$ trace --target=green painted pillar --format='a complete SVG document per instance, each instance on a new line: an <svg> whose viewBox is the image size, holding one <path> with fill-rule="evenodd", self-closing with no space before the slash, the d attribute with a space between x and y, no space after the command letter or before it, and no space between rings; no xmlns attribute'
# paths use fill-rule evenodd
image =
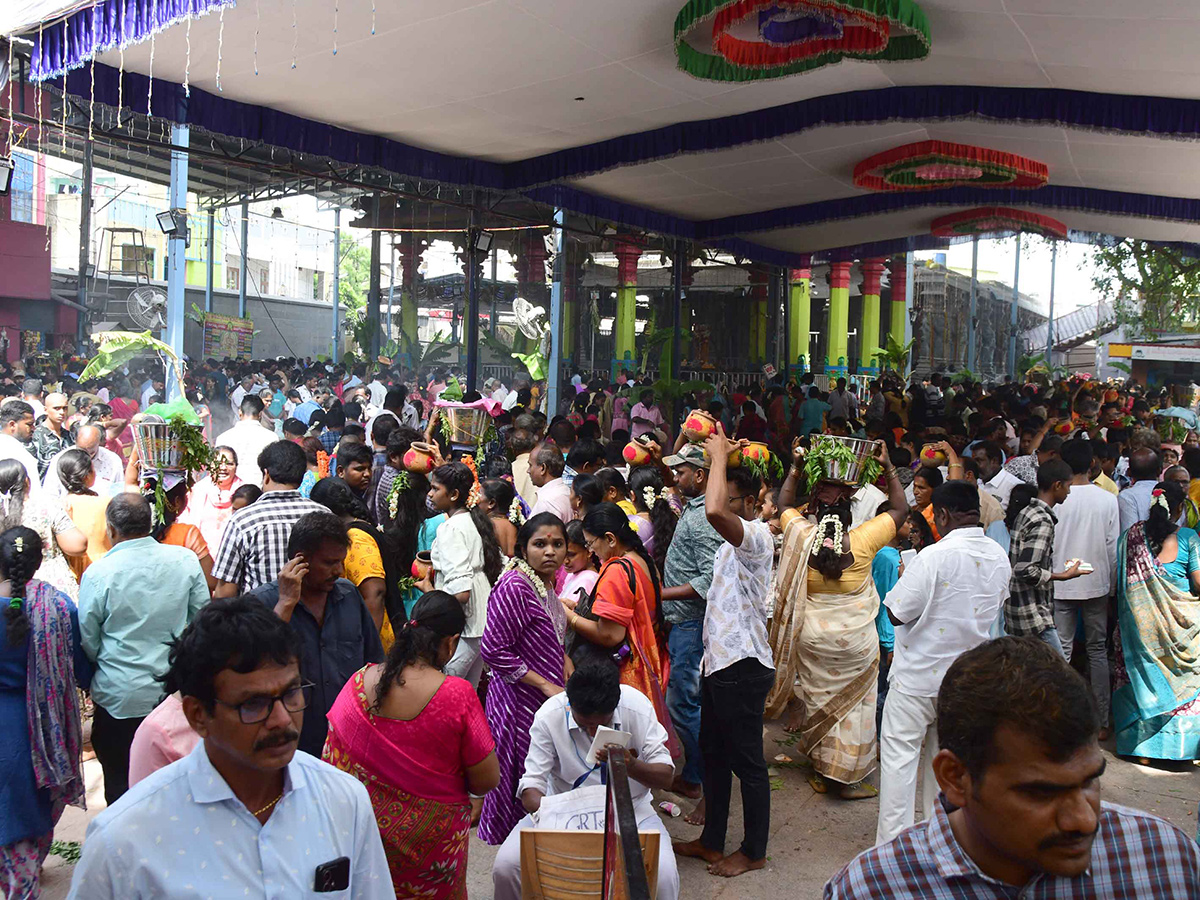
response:
<svg viewBox="0 0 1200 900"><path fill-rule="evenodd" d="M885 270L884 260L880 258L864 260L861 265L862 277L862 319L860 331L860 350L859 371L864 374L878 374L879 369L878 355L880 351L880 297L882 276Z"/></svg>
<svg viewBox="0 0 1200 900"><path fill-rule="evenodd" d="M767 337L769 316L768 291L769 272L763 268L753 268L749 274L751 303L750 358L751 362L760 364L768 361Z"/></svg>
<svg viewBox="0 0 1200 900"><path fill-rule="evenodd" d="M620 241L616 248L618 268L617 311L614 327L615 344L613 366L613 378L623 368L633 369L636 365L636 306L637 268L642 248L626 241Z"/></svg>
<svg viewBox="0 0 1200 900"><path fill-rule="evenodd" d="M905 344L908 323L907 294L907 259L905 254L899 254L891 258L890 264L891 302L890 301L891 313L889 335L894 341L902 346Z"/></svg>
<svg viewBox="0 0 1200 900"><path fill-rule="evenodd" d="M574 351L575 323L575 317L577 313L574 285L568 286L564 284L564 301L562 305L561 323L560 356L562 360L571 360Z"/></svg>
<svg viewBox="0 0 1200 900"><path fill-rule="evenodd" d="M845 375L848 366L849 292L850 261L840 261L831 263L829 275L830 293L830 309L828 327L828 338L827 373L833 375Z"/></svg>
<svg viewBox="0 0 1200 900"><path fill-rule="evenodd" d="M790 269L790 332L789 345L792 358L788 360L789 369L801 363L808 371L812 368L809 345L811 326L811 267Z"/></svg>
<svg viewBox="0 0 1200 900"><path fill-rule="evenodd" d="M400 326L404 339L400 344L418 347L418 269L421 259L424 241L422 236L412 233L404 233L398 243L399 259L401 266L401 299Z"/></svg>

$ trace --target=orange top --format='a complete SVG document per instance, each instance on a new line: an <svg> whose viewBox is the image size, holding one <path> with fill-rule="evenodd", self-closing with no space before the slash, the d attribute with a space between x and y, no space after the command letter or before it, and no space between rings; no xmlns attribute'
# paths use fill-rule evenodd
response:
<svg viewBox="0 0 1200 900"><path fill-rule="evenodd" d="M667 685L669 673L669 659L656 626L658 612L652 581L640 564L640 558L625 557L634 568L636 592L630 590L627 567L619 561L623 558L613 557L602 566L596 585L592 612L596 615L624 626L631 644L637 644L631 655L621 668L621 682L636 688L648 697L653 697L654 690L649 673L642 661L642 655L657 677L660 685Z"/></svg>
<svg viewBox="0 0 1200 900"><path fill-rule="evenodd" d="M197 526L176 522L167 528L161 543L171 545L185 547L190 550L201 560L211 555L207 545Z"/></svg>

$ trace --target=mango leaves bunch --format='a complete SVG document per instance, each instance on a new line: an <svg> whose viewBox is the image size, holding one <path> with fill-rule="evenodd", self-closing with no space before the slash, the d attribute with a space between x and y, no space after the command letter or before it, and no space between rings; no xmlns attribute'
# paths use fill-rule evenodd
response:
<svg viewBox="0 0 1200 900"><path fill-rule="evenodd" d="M831 436L818 436L813 439L811 447L805 457L804 472L806 484L809 490L813 489L820 481L831 478L831 470L843 468L859 464L859 457L849 445ZM874 483L882 473L882 464L872 456L862 461L859 469L858 486Z"/></svg>

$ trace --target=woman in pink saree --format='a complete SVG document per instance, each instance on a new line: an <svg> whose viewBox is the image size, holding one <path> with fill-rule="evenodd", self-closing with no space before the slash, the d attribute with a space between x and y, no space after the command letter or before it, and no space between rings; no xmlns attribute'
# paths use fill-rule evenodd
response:
<svg viewBox="0 0 1200 900"><path fill-rule="evenodd" d="M467 680L444 675L441 669L453 654L466 619L461 602L443 591L431 591L418 600L406 625L397 634L385 664L362 668L343 688L328 715L329 730L322 758L359 779L369 791L397 897L431 900L466 900L467 851L472 810L470 795L482 796L499 784L499 772L494 743L476 693Z"/></svg>

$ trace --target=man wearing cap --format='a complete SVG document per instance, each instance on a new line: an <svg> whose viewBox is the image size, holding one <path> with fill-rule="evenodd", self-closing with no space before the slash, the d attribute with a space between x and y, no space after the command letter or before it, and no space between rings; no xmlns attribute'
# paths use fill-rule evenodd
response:
<svg viewBox="0 0 1200 900"><path fill-rule="evenodd" d="M674 455L665 457L663 461L674 473L678 490L687 500L668 550L664 568L662 597L664 617L671 626L668 643L671 665L667 697L668 707L686 754L685 765L671 787L674 792L693 798L700 798L703 770L699 744L701 699L700 666L703 653L703 626L709 589L712 583L715 557L724 541L706 518L705 499L710 463L707 453L701 445L686 444ZM702 802L686 819L693 824L704 823L704 807Z"/></svg>

